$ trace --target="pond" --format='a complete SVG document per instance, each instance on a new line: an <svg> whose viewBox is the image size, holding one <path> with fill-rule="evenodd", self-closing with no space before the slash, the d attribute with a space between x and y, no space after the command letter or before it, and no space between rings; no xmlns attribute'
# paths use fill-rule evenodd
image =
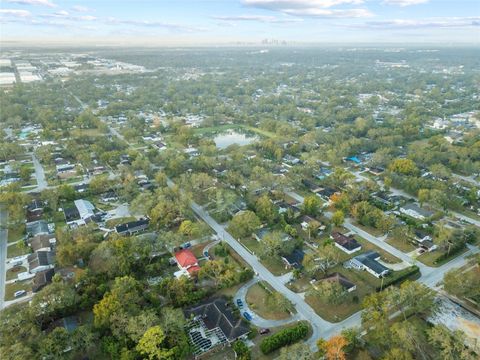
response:
<svg viewBox="0 0 480 360"><path fill-rule="evenodd" d="M231 145L236 144L240 146L247 145L257 140L259 138L256 136L251 134L240 132L233 130L228 130L230 131L223 132L216 135L213 139L218 149L224 149Z"/></svg>

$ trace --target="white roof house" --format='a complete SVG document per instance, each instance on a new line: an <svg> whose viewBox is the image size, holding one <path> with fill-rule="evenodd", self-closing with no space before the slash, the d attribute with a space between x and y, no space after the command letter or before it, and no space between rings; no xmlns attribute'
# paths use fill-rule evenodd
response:
<svg viewBox="0 0 480 360"><path fill-rule="evenodd" d="M94 211L95 209L94 205L90 202L87 200L81 199L79 200L75 200L74 203L79 213L81 219L84 220L89 218L95 215Z"/></svg>

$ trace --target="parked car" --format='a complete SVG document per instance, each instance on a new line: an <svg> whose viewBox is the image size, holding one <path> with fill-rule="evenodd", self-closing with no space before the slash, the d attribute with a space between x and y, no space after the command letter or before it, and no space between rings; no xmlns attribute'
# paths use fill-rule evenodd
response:
<svg viewBox="0 0 480 360"><path fill-rule="evenodd" d="M14 297L17 298L22 296L26 294L26 291L24 290L18 290L20 291L17 291L14 293Z"/></svg>
<svg viewBox="0 0 480 360"><path fill-rule="evenodd" d="M244 312L243 315L244 316L246 320L250 321L252 320L252 316L247 312Z"/></svg>
<svg viewBox="0 0 480 360"><path fill-rule="evenodd" d="M191 247L192 246L190 242L187 242L183 244L179 247L182 249L187 249Z"/></svg>
<svg viewBox="0 0 480 360"><path fill-rule="evenodd" d="M21 261L17 261L13 263L13 267L17 267L22 265L24 263Z"/></svg>
<svg viewBox="0 0 480 360"><path fill-rule="evenodd" d="M270 329L266 328L261 329L259 332L262 336L263 335L270 333Z"/></svg>
<svg viewBox="0 0 480 360"><path fill-rule="evenodd" d="M237 299L236 301L237 305L239 308L243 307L243 303L241 299Z"/></svg>

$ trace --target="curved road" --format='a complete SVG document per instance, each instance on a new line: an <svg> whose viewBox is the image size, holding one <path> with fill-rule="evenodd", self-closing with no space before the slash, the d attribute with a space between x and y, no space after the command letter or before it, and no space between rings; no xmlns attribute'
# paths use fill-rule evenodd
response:
<svg viewBox="0 0 480 360"><path fill-rule="evenodd" d="M299 313L295 313L295 314L286 319L278 320L271 320L260 317L254 310L250 309L246 300L246 295L250 287L261 280L258 278L253 278L239 289L235 295L235 299L241 299L243 303L243 307L240 309L242 313L246 311L252 314L252 319L250 322L254 325L261 328L269 328L281 326L286 325L293 322L301 320Z"/></svg>

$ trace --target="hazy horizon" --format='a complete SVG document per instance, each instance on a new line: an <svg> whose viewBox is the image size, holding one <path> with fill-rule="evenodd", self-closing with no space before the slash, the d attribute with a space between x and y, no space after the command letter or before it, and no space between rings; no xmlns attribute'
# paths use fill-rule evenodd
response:
<svg viewBox="0 0 480 360"><path fill-rule="evenodd" d="M155 1L116 1L114 8L111 1L19 0L3 0L0 9L1 33L0 40L2 44L18 44L35 45L48 44L81 45L196 46L235 45L239 43L258 44L264 39L272 39L289 44L444 44L480 44L480 4L471 0L452 1L436 0L203 0Z"/></svg>

